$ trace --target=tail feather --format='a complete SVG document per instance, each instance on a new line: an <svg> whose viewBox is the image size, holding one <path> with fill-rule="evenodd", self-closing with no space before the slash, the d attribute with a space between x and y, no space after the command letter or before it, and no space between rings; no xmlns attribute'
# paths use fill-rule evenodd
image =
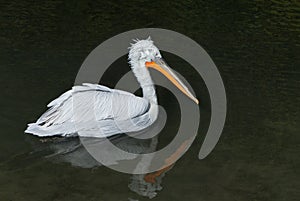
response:
<svg viewBox="0 0 300 201"><path fill-rule="evenodd" d="M70 123L66 123L62 125L55 125L47 126L41 125L37 123L30 123L32 124L28 124L28 126L26 130L25 129L25 133L28 133L39 136L40 137L46 137L59 135L62 136L66 136L75 135L76 130L74 124Z"/></svg>
<svg viewBox="0 0 300 201"><path fill-rule="evenodd" d="M76 132L76 130L72 122L66 122L69 118L70 117L64 118L66 119L62 118L61 117L63 113L58 107L53 106L47 110L36 122L37 123L30 123L24 133L28 133L42 137L53 136L59 135L64 136L70 135Z"/></svg>
<svg viewBox="0 0 300 201"><path fill-rule="evenodd" d="M24 133L28 133L42 137L53 136L59 135L62 136L70 135L76 132L75 128L74 130L74 125L69 121L71 117L72 113L71 110L66 103L70 98L72 96L72 92L73 91L69 90L48 104L49 109L43 114L41 116L36 122L37 123L30 123Z"/></svg>

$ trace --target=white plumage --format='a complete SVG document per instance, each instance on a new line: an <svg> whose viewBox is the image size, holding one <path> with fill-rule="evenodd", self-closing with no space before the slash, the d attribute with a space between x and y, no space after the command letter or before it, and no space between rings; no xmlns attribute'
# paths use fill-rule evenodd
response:
<svg viewBox="0 0 300 201"><path fill-rule="evenodd" d="M49 110L46 112L38 119L36 123L30 124L25 132L41 136L61 135L64 136L80 132L83 136L96 137L105 137L121 132L119 127L120 127L129 119L134 119L138 122L142 117L146 125L150 120L147 114L150 106L149 101L140 97L135 96L127 92L107 88L107 87L95 84L84 84L81 86L75 86L70 90L66 92L52 102L48 104ZM125 127L127 131L137 131L134 129L130 129ZM140 129L144 128L141 124ZM130 125L131 121L127 123Z"/></svg>
<svg viewBox="0 0 300 201"><path fill-rule="evenodd" d="M154 45L152 40L149 38L145 40L136 40L134 44L130 47L129 56L129 62L133 72L141 86L143 93L143 97L138 97L130 93L96 84L90 84L86 83L81 86L76 86L48 104L49 109L34 123L29 124L25 132L33 134L41 137L57 135L65 136L76 135L87 137L106 137L121 133L138 131L148 127L156 120L158 111L156 94L154 85L151 78L148 68L152 67L161 72L184 93L195 101L193 96L178 78L164 62L160 61L161 57L159 50Z"/></svg>

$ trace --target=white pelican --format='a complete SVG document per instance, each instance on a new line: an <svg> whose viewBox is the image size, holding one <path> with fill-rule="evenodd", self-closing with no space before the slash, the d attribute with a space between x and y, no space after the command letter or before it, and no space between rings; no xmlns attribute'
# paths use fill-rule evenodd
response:
<svg viewBox="0 0 300 201"><path fill-rule="evenodd" d="M149 37L147 40L135 40L129 49L129 54L128 58L133 72L143 91L143 97L139 97L127 92L115 89L111 89L102 85L94 84L84 84L81 86L76 86L48 104L49 109L34 123L29 124L25 132L42 137L59 135L60 136L72 136L77 135L85 137L107 137L121 133L138 131L148 127L156 120L158 114L157 99L154 86L148 68L152 68L158 71L168 78L178 89L198 104L198 101L183 83L168 66L162 59L160 52Z"/></svg>

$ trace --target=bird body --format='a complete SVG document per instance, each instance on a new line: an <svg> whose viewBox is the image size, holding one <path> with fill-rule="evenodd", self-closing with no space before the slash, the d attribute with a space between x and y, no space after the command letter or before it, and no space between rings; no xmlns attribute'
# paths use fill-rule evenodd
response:
<svg viewBox="0 0 300 201"><path fill-rule="evenodd" d="M30 124L25 132L44 137L54 135L69 136L80 132L81 136L90 137L107 137L121 132L121 129L127 132L137 131L147 127L154 121L157 114L149 115L150 110L153 108L148 100L124 91L113 89L97 84L87 84L87 83L80 86L75 86L70 90L66 92L59 97L48 104L49 110L44 113L37 121L36 123ZM132 129L132 123L137 123L141 129L137 129L138 126Z"/></svg>
<svg viewBox="0 0 300 201"><path fill-rule="evenodd" d="M85 83L81 86L75 86L70 90L66 92L48 104L49 109L34 123L29 124L25 132L42 137L58 135L63 136L70 136L77 135L85 137L106 137L121 133L138 131L148 127L157 119L158 111L157 99L154 86L148 68L154 68L162 73L175 85L184 93L197 103L198 101L161 58L158 48L154 45L152 40L149 38L145 40L137 40L131 45L129 53L129 61L132 71L140 84L143 92L143 97L139 97L127 92L115 89L111 89L102 85Z"/></svg>

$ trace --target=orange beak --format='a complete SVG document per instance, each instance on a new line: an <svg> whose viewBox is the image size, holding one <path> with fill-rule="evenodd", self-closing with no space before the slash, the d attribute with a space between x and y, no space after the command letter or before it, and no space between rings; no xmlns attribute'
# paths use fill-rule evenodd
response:
<svg viewBox="0 0 300 201"><path fill-rule="evenodd" d="M182 82L168 66L162 59L159 59L159 60L148 62L145 63L145 66L149 68L152 68L160 72L161 73L168 79L181 91L187 96L191 99L197 104L199 104L199 103L198 99L193 96L193 95L188 89Z"/></svg>

